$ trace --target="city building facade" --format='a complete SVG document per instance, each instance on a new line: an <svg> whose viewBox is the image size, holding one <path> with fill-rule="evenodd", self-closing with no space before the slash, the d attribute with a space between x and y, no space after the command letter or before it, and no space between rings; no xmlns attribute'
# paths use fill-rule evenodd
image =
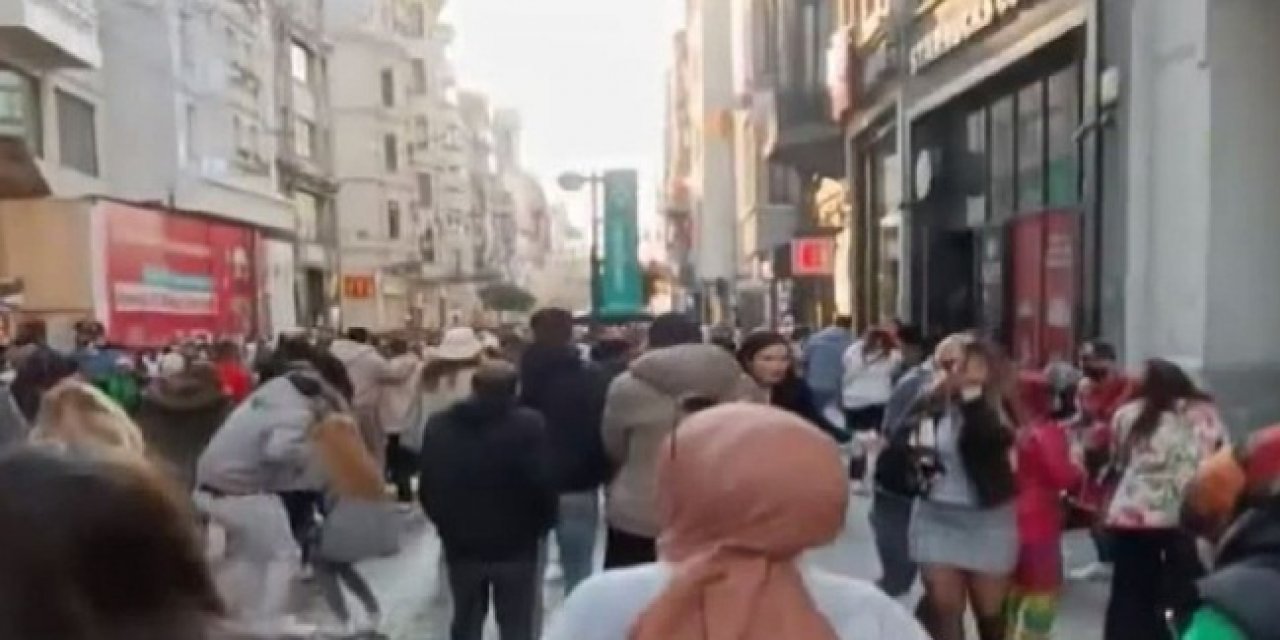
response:
<svg viewBox="0 0 1280 640"><path fill-rule="evenodd" d="M97 71L103 66L103 46L99 35L101 18L98 0L8 0L0 8L0 193L0 197L42 196L51 193L68 196L105 192L106 149L102 136L104 121L104 87Z"/></svg>
<svg viewBox="0 0 1280 640"><path fill-rule="evenodd" d="M418 90L419 64L424 58L424 43L431 35L427 2L382 0L368 3L326 3L326 31L334 42L330 63L330 104L333 124L334 174L338 188L337 197L341 311L343 324L381 331L410 328L422 310L416 308L411 284L421 274L421 232L424 217L415 167L418 149L413 143L415 103L410 96Z"/></svg>

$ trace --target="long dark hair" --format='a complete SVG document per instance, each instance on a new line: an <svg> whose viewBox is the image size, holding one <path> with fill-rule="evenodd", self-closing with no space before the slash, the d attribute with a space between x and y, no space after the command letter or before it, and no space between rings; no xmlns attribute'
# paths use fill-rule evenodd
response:
<svg viewBox="0 0 1280 640"><path fill-rule="evenodd" d="M1186 400L1212 402L1212 397L1198 388L1182 368L1172 362L1161 359L1152 359L1147 361L1144 376L1133 398L1143 402L1142 410L1133 425L1130 434L1130 439L1151 437L1158 427L1161 415L1175 410L1178 402Z"/></svg>

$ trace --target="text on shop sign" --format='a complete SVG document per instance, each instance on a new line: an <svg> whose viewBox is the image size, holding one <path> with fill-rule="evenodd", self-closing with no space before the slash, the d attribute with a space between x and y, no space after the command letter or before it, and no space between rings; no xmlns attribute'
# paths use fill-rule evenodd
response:
<svg viewBox="0 0 1280 640"><path fill-rule="evenodd" d="M970 0L967 4L954 10L944 4L942 11L946 11L946 16L939 16L930 30L912 46L910 53L910 72L916 74L990 27L998 21L1021 6L1030 2L1030 0Z"/></svg>

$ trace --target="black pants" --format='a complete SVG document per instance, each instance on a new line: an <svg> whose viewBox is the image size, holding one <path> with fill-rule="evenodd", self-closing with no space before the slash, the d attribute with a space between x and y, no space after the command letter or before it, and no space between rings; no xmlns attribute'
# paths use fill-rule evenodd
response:
<svg viewBox="0 0 1280 640"><path fill-rule="evenodd" d="M287 514L292 532L301 549L303 564L309 563L314 534L317 526L317 518L322 500L322 496L319 492L311 491L288 491L279 494Z"/></svg>
<svg viewBox="0 0 1280 640"><path fill-rule="evenodd" d="M395 486L397 494L397 501L401 503L408 503L413 501L413 494L411 480L414 472L415 462L411 453L405 450L401 445L401 434L388 434L386 453L386 465L388 480Z"/></svg>
<svg viewBox="0 0 1280 640"><path fill-rule="evenodd" d="M1111 529L1108 534L1114 565L1111 597L1106 613L1105 640L1166 640L1171 637L1166 614L1172 611L1175 625L1182 625L1193 612L1196 605L1196 581L1203 575L1193 538L1176 529L1130 530Z"/></svg>
<svg viewBox="0 0 1280 640"><path fill-rule="evenodd" d="M535 640L539 618L541 566L536 556L531 559L506 562L489 562L447 559L447 572L454 603L451 630L451 640L482 640L491 600L493 604L501 640Z"/></svg>
<svg viewBox="0 0 1280 640"><path fill-rule="evenodd" d="M914 501L910 498L876 490L870 514L870 522L882 570L881 576L877 583L881 590L891 597L899 597L909 592L914 585L918 574L918 566L911 560L909 546L909 532Z"/></svg>
<svg viewBox="0 0 1280 640"><path fill-rule="evenodd" d="M615 569L631 567L656 562L656 543L654 539L637 536L609 527L607 531L606 550L604 564L606 569Z"/></svg>

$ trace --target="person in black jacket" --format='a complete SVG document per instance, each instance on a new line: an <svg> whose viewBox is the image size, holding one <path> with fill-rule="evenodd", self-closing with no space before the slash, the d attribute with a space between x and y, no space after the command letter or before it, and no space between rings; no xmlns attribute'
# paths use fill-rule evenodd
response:
<svg viewBox="0 0 1280 640"><path fill-rule="evenodd" d="M547 308L534 313L531 323L534 339L521 358L521 404L539 412L546 421L550 450L552 479L559 494L559 520L555 533L564 575L566 595L592 573L600 506L600 488L608 480L609 466L603 445L601 424L609 381L613 378L604 367L585 363L572 343L573 317L563 309Z"/></svg>
<svg viewBox="0 0 1280 640"><path fill-rule="evenodd" d="M767 396L768 404L791 412L805 419L840 442L848 441L849 436L833 425L821 412L815 401L809 385L796 373L791 341L781 334L771 331L758 331L746 336L738 350L737 357L743 369Z"/></svg>
<svg viewBox="0 0 1280 640"><path fill-rule="evenodd" d="M503 640L532 640L537 634L536 611L540 601L540 542L556 521L556 493L547 472L547 444L543 419L536 411L516 405L517 374L513 366L497 361L480 366L472 380L473 395L429 419L422 444L419 496L426 513L440 534L453 601L452 640L481 640L491 595Z"/></svg>

